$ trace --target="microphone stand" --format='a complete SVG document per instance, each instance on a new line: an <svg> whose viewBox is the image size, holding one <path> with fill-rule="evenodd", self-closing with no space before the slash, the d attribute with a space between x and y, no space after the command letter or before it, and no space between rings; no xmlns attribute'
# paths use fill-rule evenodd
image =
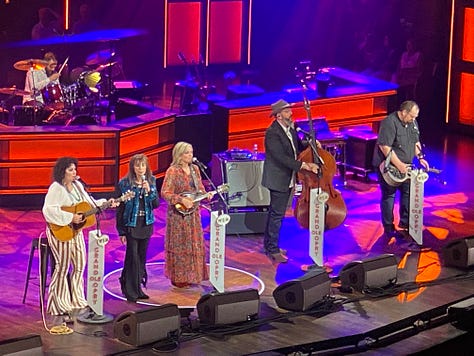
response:
<svg viewBox="0 0 474 356"><path fill-rule="evenodd" d="M318 178L318 189L320 189L320 186L322 174L322 168L324 164L323 159L319 156L315 142L315 133L313 125L310 106L310 102L307 97L306 90L307 92L307 86L305 82L306 76L301 81L302 87L303 99L305 111L306 111L309 125L309 134L308 143L313 153L313 159L314 163L318 165L319 169L317 174ZM306 272L310 272L319 273L327 271L324 266L320 266L314 262L313 264L307 265Z"/></svg>
<svg viewBox="0 0 474 356"><path fill-rule="evenodd" d="M211 186L213 190L215 190L217 194L221 200L225 207L225 213L228 213L229 209L229 206L225 200L224 196L222 194L217 188L216 186L210 178L208 174L206 172L204 168L204 167L201 166L201 164L197 164L200 170L208 181L209 181Z"/></svg>
<svg viewBox="0 0 474 356"><path fill-rule="evenodd" d="M308 143L313 153L313 157L314 163L318 165L319 169L317 174L318 178L322 178L322 169L321 169L324 164L323 159L318 155L317 148L315 144L315 134L311 114L310 103L307 97L306 92L307 88L305 83L302 80L303 97L305 112L306 110L309 126L309 134ZM318 179L318 186L320 182L320 179Z"/></svg>

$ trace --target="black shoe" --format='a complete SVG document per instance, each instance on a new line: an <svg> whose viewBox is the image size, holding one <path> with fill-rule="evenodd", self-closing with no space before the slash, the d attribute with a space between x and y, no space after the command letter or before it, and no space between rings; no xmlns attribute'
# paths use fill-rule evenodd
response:
<svg viewBox="0 0 474 356"><path fill-rule="evenodd" d="M405 241L408 235L408 231L406 231L406 233L402 231L392 230L394 231L387 231L385 232L385 236L389 239L394 238L398 241Z"/></svg>
<svg viewBox="0 0 474 356"><path fill-rule="evenodd" d="M402 230L408 230L409 228L409 226L402 223L401 222L398 226L399 229Z"/></svg>
<svg viewBox="0 0 474 356"><path fill-rule="evenodd" d="M131 302L136 303L138 299L139 298L134 297L126 296L126 300L129 302Z"/></svg>
<svg viewBox="0 0 474 356"><path fill-rule="evenodd" d="M272 262L281 263L287 263L288 261L288 257L283 254L279 252L271 254L268 254L268 256Z"/></svg>
<svg viewBox="0 0 474 356"><path fill-rule="evenodd" d="M143 292L141 292L137 299L150 299L150 297L146 294Z"/></svg>
<svg viewBox="0 0 474 356"><path fill-rule="evenodd" d="M125 280L121 277L119 277L119 281L121 289L122 294L124 295L126 294L125 291L126 287L125 289Z"/></svg>

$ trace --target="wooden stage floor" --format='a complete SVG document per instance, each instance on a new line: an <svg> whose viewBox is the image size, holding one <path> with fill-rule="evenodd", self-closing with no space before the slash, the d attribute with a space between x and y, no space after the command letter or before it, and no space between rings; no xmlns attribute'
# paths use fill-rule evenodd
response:
<svg viewBox="0 0 474 356"><path fill-rule="evenodd" d="M354 353L379 354L412 354L435 347L459 354L460 346L472 345L473 336L445 321L446 308L459 301L474 296L473 271L444 266L440 254L442 247L452 240L473 236L474 227L474 198L472 154L474 150L474 139L460 136L442 136L436 133L425 139L427 154L431 164L445 171L440 181L432 175L425 188L425 200L423 245L426 249L418 251L407 249L409 241L384 240L379 219L379 189L376 183L349 176L346 187L340 187L349 210L345 223L337 228L326 232L324 248L326 264L332 268L333 282L329 301L306 313L289 312L278 307L272 295L273 289L286 281L303 276L302 266L311 263L308 253L308 233L299 227L290 212L284 222L281 247L288 250L289 260L287 264L273 265L262 252L262 238L261 234L226 236L226 290L237 290L249 287L261 289L259 318L236 327L206 328L199 326L197 312L193 309L200 297L213 289L208 282L183 290L174 289L162 275L165 223L165 203L156 212L156 222L148 256L150 281L147 292L151 297L147 304L130 304L121 297L117 278L122 266L125 250L117 238L113 211L106 211L101 223L102 231L112 238L106 247L104 311L116 317L126 311L135 311L166 303L178 304L188 316L181 319L181 332L176 349L168 354L176 355L309 354L327 354L330 348L336 354ZM45 330L62 323L61 319L45 314L43 323L39 305L38 278L30 280L25 305L22 300L31 239L39 236L45 227L39 206L13 209L2 206L0 210L0 278L2 284L0 340L34 334L40 334L45 355L121 354L160 354L150 346L137 348L114 338L113 322L97 325L79 322L74 315L74 324L67 324L75 331L68 335L54 335ZM381 290L371 293L348 293L338 288L337 277L342 267L349 262L378 256L385 253L395 254L398 264L398 278L396 286L385 293ZM209 235L209 215L203 210L203 220L207 242ZM35 258L31 276L38 276L38 262Z"/></svg>

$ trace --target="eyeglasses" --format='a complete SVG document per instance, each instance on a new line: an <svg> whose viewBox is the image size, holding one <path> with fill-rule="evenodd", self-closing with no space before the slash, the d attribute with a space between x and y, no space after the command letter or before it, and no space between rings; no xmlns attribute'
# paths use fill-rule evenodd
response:
<svg viewBox="0 0 474 356"><path fill-rule="evenodd" d="M406 114L412 118L412 119L416 119L418 115L419 114L413 114L409 112Z"/></svg>

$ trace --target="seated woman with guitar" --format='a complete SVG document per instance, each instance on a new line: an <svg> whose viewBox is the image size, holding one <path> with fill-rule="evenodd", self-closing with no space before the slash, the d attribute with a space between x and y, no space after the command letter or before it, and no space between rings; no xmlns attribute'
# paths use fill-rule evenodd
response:
<svg viewBox="0 0 474 356"><path fill-rule="evenodd" d="M165 276L170 279L173 286L184 289L194 283L198 283L209 278L206 262L205 248L198 199L193 199L193 195L205 194L211 200L213 192L206 193L201 178L199 168L192 163L193 155L193 147L187 142L178 142L174 147L172 153L172 163L166 172L161 191L161 195L168 203L165 243Z"/></svg>
<svg viewBox="0 0 474 356"><path fill-rule="evenodd" d="M46 195L42 211L48 226L46 233L51 250L55 260L55 269L49 287L47 310L51 315L67 315L74 309L79 309L87 307L84 291L84 280L83 275L86 263L86 250L82 228L95 224L94 213L109 206L115 207L120 203L113 199L103 199L95 200L87 193L77 174L78 159L71 157L62 157L57 160L53 169L53 182L50 186ZM70 274L70 286L67 278L70 266L72 267Z"/></svg>
<svg viewBox="0 0 474 356"><path fill-rule="evenodd" d="M156 184L156 179L152 174L147 157L142 154L135 154L130 160L128 173L119 181L116 193L126 195L131 192L133 197L120 205L116 212L116 227L122 244L126 244L126 252L123 270L119 279L122 292L129 302L135 302L139 299L147 299L150 297L142 290L141 285L146 286L147 281L146 260L146 256L150 238L153 232L153 226L155 218L152 210L158 207L158 196Z"/></svg>

